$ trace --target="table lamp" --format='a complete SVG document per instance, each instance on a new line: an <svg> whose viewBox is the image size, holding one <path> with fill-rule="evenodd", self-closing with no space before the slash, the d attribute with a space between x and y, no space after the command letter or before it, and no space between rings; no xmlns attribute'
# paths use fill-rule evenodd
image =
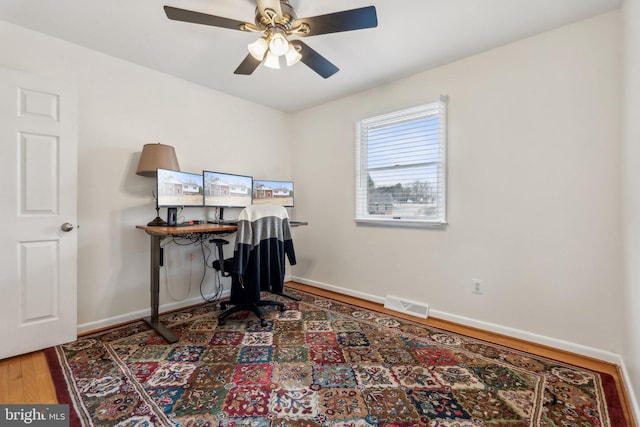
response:
<svg viewBox="0 0 640 427"><path fill-rule="evenodd" d="M144 144L137 168L136 174L149 177L157 177L157 168L180 171L180 170L174 147L167 145L157 143L155 144ZM154 193L154 197L156 201L156 218L147 224L149 226L165 226L168 224L159 216L158 195Z"/></svg>

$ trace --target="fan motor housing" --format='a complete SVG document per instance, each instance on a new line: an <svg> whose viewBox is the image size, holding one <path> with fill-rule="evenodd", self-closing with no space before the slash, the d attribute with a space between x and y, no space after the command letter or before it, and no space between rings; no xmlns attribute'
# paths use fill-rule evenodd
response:
<svg viewBox="0 0 640 427"><path fill-rule="evenodd" d="M259 29L264 30L270 28L275 24L286 30L290 30L293 23L297 18L294 10L287 1L280 1L280 4L282 15L280 16L275 15L275 10L273 20L268 16L261 14L259 8L256 8L255 24Z"/></svg>

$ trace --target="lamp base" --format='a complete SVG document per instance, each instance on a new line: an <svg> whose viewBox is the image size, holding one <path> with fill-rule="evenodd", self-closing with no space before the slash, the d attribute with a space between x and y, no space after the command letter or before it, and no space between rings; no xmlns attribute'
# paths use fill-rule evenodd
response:
<svg viewBox="0 0 640 427"><path fill-rule="evenodd" d="M156 218L147 224L147 226L167 226L167 222L158 216Z"/></svg>

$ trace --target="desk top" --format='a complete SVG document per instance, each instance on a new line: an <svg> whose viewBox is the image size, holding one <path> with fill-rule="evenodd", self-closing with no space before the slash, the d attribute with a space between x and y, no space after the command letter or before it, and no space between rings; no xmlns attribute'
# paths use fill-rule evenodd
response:
<svg viewBox="0 0 640 427"><path fill-rule="evenodd" d="M204 223L202 224L196 224L185 226L179 226L175 227L167 226L155 226L137 225L136 228L140 229L152 234L168 236L166 235L182 235L194 233L216 233L235 232L238 226L234 225L211 223ZM308 222L296 221L292 221L290 226L294 227L308 225Z"/></svg>
<svg viewBox="0 0 640 427"><path fill-rule="evenodd" d="M236 225L228 225L204 223L206 224L197 224L186 226L171 227L169 226L149 226L139 225L135 228L146 231L149 233L159 235L181 235L193 233L214 233L233 232L237 230Z"/></svg>

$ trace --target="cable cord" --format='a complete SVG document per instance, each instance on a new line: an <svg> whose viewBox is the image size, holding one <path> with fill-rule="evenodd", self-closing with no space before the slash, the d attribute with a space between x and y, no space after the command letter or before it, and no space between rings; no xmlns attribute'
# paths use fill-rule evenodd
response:
<svg viewBox="0 0 640 427"><path fill-rule="evenodd" d="M176 219L177 223L183 223L185 219L184 215L182 215L183 211L183 210L182 206L180 209L179 207L176 215Z"/></svg>
<svg viewBox="0 0 640 427"><path fill-rule="evenodd" d="M189 254L189 261L188 284L186 295L182 298L176 298L172 293L170 284L168 263L166 260L164 265L165 275L165 280L167 291L167 293L172 300L177 301L185 301L191 293L193 282L193 262L194 258L193 254ZM178 237L172 235L170 239L166 239L161 243L161 247L167 246L168 244L172 243L178 246L187 246L196 245L204 241L204 236L200 234L189 234L191 235L180 236ZM203 266L203 277L200 284L204 281L204 277L206 273L206 268ZM168 256L164 258L168 261Z"/></svg>
<svg viewBox="0 0 640 427"><path fill-rule="evenodd" d="M211 221L215 223L219 223L220 221L220 212L218 207L215 207L213 218L213 220L209 219Z"/></svg>
<svg viewBox="0 0 640 427"><path fill-rule="evenodd" d="M165 278L165 282L167 290L167 293L173 301L183 301L187 299L191 292L192 282L192 276L193 256L194 255L190 254L189 270L188 275L188 285L186 293L183 298L178 298L173 295L171 289L169 277L168 257L164 257L165 261L164 266Z"/></svg>
<svg viewBox="0 0 640 427"><path fill-rule="evenodd" d="M207 244L208 240L211 236L209 233L193 233L195 234L182 235L177 237L175 236L165 239L161 243L161 249L172 243L178 246L191 246L200 245L203 262L203 269L199 289L201 297L204 301L209 303L218 301L221 299L223 291L223 285L221 277L221 273L217 270L214 276L214 284L211 296L206 296L204 288L207 272L207 268L214 269L213 264L215 260L222 262L225 260L218 260L217 250L216 252ZM185 297L181 299L176 298L172 293L169 278L168 257L164 257L165 282L168 294L171 299L175 301L183 301L190 295L193 281L193 254L190 254L190 259L188 277L188 288ZM217 234L215 235L223 237L231 233ZM211 260L211 254L214 254L215 259Z"/></svg>
<svg viewBox="0 0 640 427"><path fill-rule="evenodd" d="M209 260L213 251L215 254L217 260L217 253L210 248L208 244L205 243L205 238L200 241L201 245L203 260L204 270L202 279L200 285L200 292L201 296L205 301L209 303L219 301L222 295L223 288L220 277L220 273L216 270L216 274L214 276L214 287L213 294L209 297L205 296L204 288L204 282L206 274L206 268L210 268L213 269L213 260L209 265ZM209 253L205 255L205 247Z"/></svg>
<svg viewBox="0 0 640 427"><path fill-rule="evenodd" d="M180 299L177 298L172 295L169 277L168 266L168 257L163 254L163 261L164 279L166 289L169 296L173 301L181 301L185 300L188 295L188 293L184 298ZM160 247L163 252L167 246L172 243L175 243L173 237L168 237L163 239L160 243ZM189 288L188 292L191 290Z"/></svg>

